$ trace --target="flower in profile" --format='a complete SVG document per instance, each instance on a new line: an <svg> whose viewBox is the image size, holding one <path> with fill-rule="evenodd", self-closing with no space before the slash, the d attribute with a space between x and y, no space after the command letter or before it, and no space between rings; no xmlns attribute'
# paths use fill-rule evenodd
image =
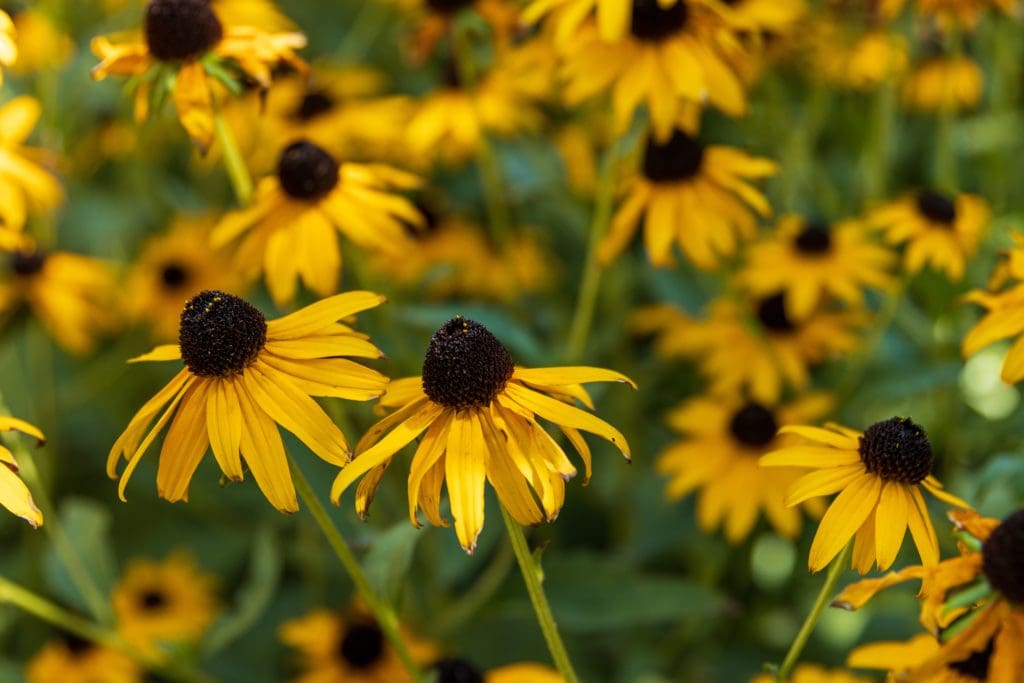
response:
<svg viewBox="0 0 1024 683"><path fill-rule="evenodd" d="M871 683L871 679L865 678L842 670L831 670L819 665L803 663L797 666L788 679L792 683ZM752 678L751 683L773 683L775 679L774 675L763 673Z"/></svg>
<svg viewBox="0 0 1024 683"><path fill-rule="evenodd" d="M774 175L779 170L775 162L726 146L706 144L677 128L668 139L662 142L653 137L648 138L643 154L640 174L632 177L626 185L626 198L613 217L609 232L599 244L598 257L602 263L610 263L625 249L643 222L644 242L650 261L659 268L673 265L672 245L677 242L686 256L696 267L706 270L714 269L722 259L736 254L738 241L753 239L757 229L756 214L764 217L771 216L771 207L766 198L750 181Z"/></svg>
<svg viewBox="0 0 1024 683"><path fill-rule="evenodd" d="M251 279L263 274L270 294L279 306L294 299L298 279L319 296L327 296L337 291L341 264L341 251L337 235L339 231L356 244L368 250L401 251L410 244L405 225L419 227L423 220L413 204L394 190L418 188L419 180L414 176L385 165L342 162L313 142L302 140L291 143L280 153L276 174L260 180L251 207L227 214L215 228L211 237L213 247L219 248L241 238L235 250L235 264L244 276Z"/></svg>
<svg viewBox="0 0 1024 683"><path fill-rule="evenodd" d="M868 223L884 231L886 241L894 245L905 244L904 267L909 273L916 273L928 265L955 281L963 279L967 260L974 254L990 220L990 211L984 199L975 195L961 194L954 196L934 190L924 190L903 197L872 210L867 217Z"/></svg>
<svg viewBox="0 0 1024 683"><path fill-rule="evenodd" d="M143 683L144 673L133 660L113 648L93 644L68 634L48 642L27 662L24 673L27 683L95 683L99 681L106 683Z"/></svg>
<svg viewBox="0 0 1024 683"><path fill-rule="evenodd" d="M781 219L775 233L765 240L750 247L746 253L746 263L738 278L740 283L755 296L762 297L783 291L787 316L797 321L804 320L830 299L836 299L849 306L856 307L863 304L865 287L885 288L894 282L888 272L896 259L891 251L874 243L863 222L849 220L831 224L818 220L809 220L791 215Z"/></svg>
<svg viewBox="0 0 1024 683"><path fill-rule="evenodd" d="M760 464L765 467L801 467L815 470L800 478L787 492L787 505L796 505L811 498L839 494L831 503L818 528L809 554L809 567L812 572L821 571L855 537L851 564L863 575L875 564L882 570L888 569L896 559L908 527L924 566L935 565L939 560L938 541L921 488L946 503L964 508L969 507L965 502L943 490L942 484L931 474L934 459L930 442L924 429L908 418L894 417L874 424L862 433L839 425L829 424L824 428L808 426L786 426L780 431L803 438L804 443L783 447L764 456Z"/></svg>
<svg viewBox="0 0 1024 683"><path fill-rule="evenodd" d="M986 309L986 313L965 336L962 343L962 352L965 358L972 356L982 349L997 341L1017 336L1024 332L1024 235L1017 233L1012 236L1016 243L991 279L992 291L975 290L965 295L965 300L981 305ZM1024 338L1018 338L1011 346L1003 362L1001 373L1002 380L1009 384L1015 384L1024 378Z"/></svg>
<svg viewBox="0 0 1024 683"><path fill-rule="evenodd" d="M302 617L287 621L279 628L279 638L287 645L297 651L300 674L292 679L292 683L325 683L329 681L343 681L347 683L410 683L412 679L380 628L368 612L357 605L344 613L325 609L317 609ZM437 655L434 646L403 627L400 630L402 639L414 660L422 666L428 663Z"/></svg>
<svg viewBox="0 0 1024 683"><path fill-rule="evenodd" d="M7 229L20 230L24 225L30 211L45 211L56 207L63 199L63 192L56 177L32 159L40 157L40 150L24 146L41 114L41 107L38 101L28 96L19 96L0 106L0 199L0 218Z"/></svg>
<svg viewBox="0 0 1024 683"><path fill-rule="evenodd" d="M27 487L18 475L19 468L10 450L0 442L0 504L13 514L25 520L36 529L43 524L43 515L34 502L32 496ZM0 432L16 431L34 437L41 446L45 441L43 433L36 427L22 420L7 416L0 416Z"/></svg>
<svg viewBox="0 0 1024 683"><path fill-rule="evenodd" d="M17 59L17 51L16 32L14 24L9 14L5 10L0 10L0 66L11 66ZM0 85L2 85L3 72L0 68Z"/></svg>
<svg viewBox="0 0 1024 683"><path fill-rule="evenodd" d="M785 490L800 477L800 470L793 468L766 469L759 467L759 457L770 451L793 442L793 436L776 436L779 426L819 419L831 408L832 398L823 394L810 394L784 405L768 405L734 396L704 396L688 400L672 411L667 418L668 425L682 436L660 452L655 468L669 479L665 493L670 500L677 500L699 489L697 504L697 523L703 531L710 533L723 526L727 541L736 544L745 539L763 514L778 533L788 538L799 536L802 525L800 511L785 505ZM815 501L806 501L808 511L820 516L824 508Z"/></svg>
<svg viewBox="0 0 1024 683"><path fill-rule="evenodd" d="M243 479L242 457L268 501L281 512L295 512L298 507L287 455L277 425L286 428L323 460L342 467L349 459L349 447L343 434L311 396L332 397L366 401L382 394L388 380L379 373L344 357L377 358L382 354L366 337L338 321L379 305L385 298L371 292L357 291L333 296L269 322L258 309L239 297L219 291L203 291L189 300L180 316L179 344L161 346L133 361L183 361L184 366L169 383L138 411L109 452L106 471L114 479L122 456L129 462L120 476L119 495L123 501L125 488L140 460L160 432L171 422L160 453L157 480L158 495L172 502L187 500L191 477L209 448L227 479L238 481Z"/></svg>
<svg viewBox="0 0 1024 683"><path fill-rule="evenodd" d="M182 125L199 148L205 152L213 141L215 100L224 89L240 93L242 78L248 78L263 90L270 86L273 69L282 63L304 72L307 66L294 52L307 44L302 33L272 33L250 26L239 26L223 22L208 0L149 0L146 6L143 33L113 38L104 36L93 39L91 46L93 53L102 61L92 69L93 79L102 80L109 75L132 77L136 120L143 120L170 96Z"/></svg>
<svg viewBox="0 0 1024 683"><path fill-rule="evenodd" d="M147 651L166 645L182 646L198 643L217 614L218 608L213 577L201 572L188 554L176 552L159 562L146 559L136 559L131 562L119 584L115 587L111 598L117 621L118 634L127 642Z"/></svg>
<svg viewBox="0 0 1024 683"><path fill-rule="evenodd" d="M938 113L946 110L965 111L975 108L979 103L983 94L984 74L979 65L967 55L953 56L938 55L927 59L914 67L903 84L902 97L904 105L909 109L922 112Z"/></svg>
<svg viewBox="0 0 1024 683"><path fill-rule="evenodd" d="M93 351L100 337L116 329L119 322L114 310L115 278L109 265L91 257L60 251L46 252L27 244L3 256L7 258L0 275L0 324L25 307L37 318L60 346L72 354L84 355Z"/></svg>
<svg viewBox="0 0 1024 683"><path fill-rule="evenodd" d="M578 473L561 447L538 422L538 417L557 425L584 461L586 481L591 474L591 452L580 431L594 433L612 442L628 459L630 450L623 435L608 423L573 405L577 399L589 408L594 404L581 384L591 382L633 382L619 372L587 367L524 368L515 366L506 347L482 324L456 316L434 333L425 356L422 376L392 381L380 406L397 410L373 426L356 446L356 457L339 472L330 494L336 505L345 489L362 476L356 495L356 511L364 518L373 495L395 453L425 431L412 460L407 489L410 519L418 527L417 509L422 509L429 522L437 526L448 526L439 510L442 484L446 485L459 544L471 554L484 523L485 484L490 481L502 506L523 526L555 520L564 502L565 482Z"/></svg>
<svg viewBox="0 0 1024 683"><path fill-rule="evenodd" d="M432 665L431 671L436 674L437 683L564 683L564 678L555 670L543 665L531 662L523 662L501 666L484 672L466 659L449 657L439 660Z"/></svg>
<svg viewBox="0 0 1024 683"><path fill-rule="evenodd" d="M860 91L870 91L899 76L906 70L908 64L907 45L903 37L882 27L873 25L868 20L866 29L862 28L862 22L850 21L848 16L827 14L816 18L807 30L801 33L803 60L811 69L810 76L845 89Z"/></svg>
<svg viewBox="0 0 1024 683"><path fill-rule="evenodd" d="M941 650L941 644L935 635L925 633L917 635L906 641L884 641L872 643L855 648L847 658L847 664L850 668L879 670L889 672L891 680L901 680L897 677L929 660ZM940 669L935 674L916 679L922 683L983 683L994 679L989 678L992 650L991 644L983 650L978 651L959 661L952 661Z"/></svg>

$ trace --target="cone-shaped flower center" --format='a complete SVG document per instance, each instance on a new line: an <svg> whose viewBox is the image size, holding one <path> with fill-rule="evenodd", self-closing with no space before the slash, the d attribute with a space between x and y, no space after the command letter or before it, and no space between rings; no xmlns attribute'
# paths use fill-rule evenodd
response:
<svg viewBox="0 0 1024 683"><path fill-rule="evenodd" d="M437 13L447 15L453 15L473 5L473 0L427 0L427 4L430 9Z"/></svg>
<svg viewBox="0 0 1024 683"><path fill-rule="evenodd" d="M762 325L768 330L774 332L792 332L796 327L786 314L783 293L779 293L762 299L757 305L757 316Z"/></svg>
<svg viewBox="0 0 1024 683"><path fill-rule="evenodd" d="M259 310L241 298L215 290L208 290L199 293L187 302L182 313L179 331L179 341L182 359L192 373L201 376L227 376L240 373L254 361L266 342L267 326L265 318Z"/></svg>
<svg viewBox="0 0 1024 683"><path fill-rule="evenodd" d="M689 10L685 0L678 0L670 7L664 8L655 0L632 0L631 31L633 36L642 41L658 42L668 38L682 29L686 24L689 17Z"/></svg>
<svg viewBox="0 0 1024 683"><path fill-rule="evenodd" d="M303 140L291 144L282 152L278 165L278 176L281 187L290 197L300 200L317 200L328 194L338 184L340 164L327 151L309 141Z"/></svg>
<svg viewBox="0 0 1024 683"><path fill-rule="evenodd" d="M983 546L983 570L991 585L1000 592L1012 603L1024 604L1024 508L1007 517L992 533Z"/></svg>
<svg viewBox="0 0 1024 683"><path fill-rule="evenodd" d="M314 90L309 92L304 96L292 115L295 120L306 122L310 121L332 110L337 104L331 96L326 91L320 90Z"/></svg>
<svg viewBox="0 0 1024 683"><path fill-rule="evenodd" d="M347 629L339 645L339 652L342 658L351 666L358 669L369 668L379 661L384 651L384 638L381 629L375 623L355 623Z"/></svg>
<svg viewBox="0 0 1024 683"><path fill-rule="evenodd" d="M985 649L973 653L965 659L955 662L949 663L948 668L969 679L981 682L988 681L991 658L994 651L994 639L990 639L988 644Z"/></svg>
<svg viewBox="0 0 1024 683"><path fill-rule="evenodd" d="M160 279L162 284L165 289L174 291L182 288L189 279L189 273L187 267L175 262L167 262L162 267L160 273Z"/></svg>
<svg viewBox="0 0 1024 683"><path fill-rule="evenodd" d="M163 61L181 61L199 57L204 54L220 41L223 36L223 27L210 5L209 0L150 0L146 8L145 23L145 36L150 53L157 59Z"/></svg>
<svg viewBox="0 0 1024 683"><path fill-rule="evenodd" d="M643 175L653 182L674 182L688 179L698 174L701 169L704 156L704 147L699 141L680 130L676 130L667 142L659 144L652 138L648 138L643 159Z"/></svg>
<svg viewBox="0 0 1024 683"><path fill-rule="evenodd" d="M775 437L778 427L776 420L772 412L763 406L755 402L750 402L745 405L734 414L729 425L731 433L742 444L753 447L763 447L770 443Z"/></svg>
<svg viewBox="0 0 1024 683"><path fill-rule="evenodd" d="M931 222L949 227L953 225L956 219L956 209L955 204L949 196L935 191L924 191L917 196L917 205L919 212Z"/></svg>
<svg viewBox="0 0 1024 683"><path fill-rule="evenodd" d="M514 370L514 364L508 351L494 335L481 324L458 316L447 322L434 333L425 356L422 373L423 388L428 397L436 403L453 408L483 407L488 405L506 385Z"/></svg>
<svg viewBox="0 0 1024 683"><path fill-rule="evenodd" d="M887 481L895 481L910 485L920 483L932 473L933 455L930 443L924 429L908 418L894 417L871 425L859 439L859 453L862 461L868 471Z"/></svg>
<svg viewBox="0 0 1024 683"><path fill-rule="evenodd" d="M438 683L484 683L484 678L481 672L475 667L467 661L460 659L442 659L435 664L434 668L438 675Z"/></svg>
<svg viewBox="0 0 1024 683"><path fill-rule="evenodd" d="M16 275L22 277L29 277L38 274L43 269L47 256L46 252L35 250L15 251L10 258L10 269Z"/></svg>
<svg viewBox="0 0 1024 683"><path fill-rule="evenodd" d="M828 252L831 247L831 233L829 224L819 220L809 220L804 223L803 229L794 240L794 244L800 252L809 255L820 255Z"/></svg>
<svg viewBox="0 0 1024 683"><path fill-rule="evenodd" d="M156 611L167 605L168 601L166 596L160 589L152 588L143 592L139 597L139 603L142 608L147 611Z"/></svg>

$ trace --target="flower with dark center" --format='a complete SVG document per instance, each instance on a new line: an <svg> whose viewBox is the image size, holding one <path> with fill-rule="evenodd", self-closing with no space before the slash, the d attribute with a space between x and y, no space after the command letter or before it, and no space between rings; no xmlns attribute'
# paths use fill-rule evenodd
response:
<svg viewBox="0 0 1024 683"><path fill-rule="evenodd" d="M426 0L427 6L436 13L450 16L455 14L462 10L472 6L474 0Z"/></svg>
<svg viewBox="0 0 1024 683"><path fill-rule="evenodd" d="M821 255L827 253L831 247L831 233L829 224L820 220L810 220L805 222L802 230L794 240L794 244L800 252L809 255Z"/></svg>
<svg viewBox="0 0 1024 683"><path fill-rule="evenodd" d="M167 597L163 592L158 589L152 588L143 592L139 597L139 603L145 610L152 611L156 611L166 606L168 602Z"/></svg>
<svg viewBox="0 0 1024 683"><path fill-rule="evenodd" d="M12 254L10 258L10 269L16 275L22 277L28 277L38 274L42 269L45 264L47 253L37 250L26 250L24 251L17 251Z"/></svg>
<svg viewBox="0 0 1024 683"><path fill-rule="evenodd" d="M774 332L791 332L797 329L785 312L784 293L779 293L760 300L757 306L756 312L758 319L767 330Z"/></svg>
<svg viewBox="0 0 1024 683"><path fill-rule="evenodd" d="M987 646L982 650L973 653L965 659L947 664L948 668L967 678L981 682L988 680L990 664L994 648L994 638L989 640Z"/></svg>
<svg viewBox="0 0 1024 683"><path fill-rule="evenodd" d="M983 545L983 571L992 586L1001 593L1011 603L1024 604L1024 508L1010 515L995 529Z"/></svg>
<svg viewBox="0 0 1024 683"><path fill-rule="evenodd" d="M351 624L347 629L339 644L339 654L348 665L357 669L363 669L370 668L379 661L384 651L384 636L378 625L368 622Z"/></svg>
<svg viewBox="0 0 1024 683"><path fill-rule="evenodd" d="M698 174L701 169L704 156L704 145L694 138L682 131L677 129L668 141L660 143L649 137L646 144L643 161L643 175L652 182L675 182L688 179ZM681 6L682 2L677 2L676 6Z"/></svg>
<svg viewBox="0 0 1024 683"><path fill-rule="evenodd" d="M195 59L203 55L219 42L223 36L223 27L210 5L209 0L150 0L146 8L145 23L145 37L150 52L156 59L167 62Z"/></svg>
<svg viewBox="0 0 1024 683"><path fill-rule="evenodd" d="M907 484L919 484L932 473L933 455L930 443L924 429L908 418L894 417L874 424L865 430L859 441L859 455L867 471L887 481L895 481Z"/></svg>
<svg viewBox="0 0 1024 683"><path fill-rule="evenodd" d="M333 190L339 181L339 162L322 148L306 140L291 143L282 153L279 160L277 172L281 187L290 197L299 200L315 201L325 196Z"/></svg>
<svg viewBox="0 0 1024 683"><path fill-rule="evenodd" d="M933 191L924 191L917 195L917 206L920 213L930 221L943 226L950 227L955 223L957 215L954 201L948 195Z"/></svg>
<svg viewBox="0 0 1024 683"><path fill-rule="evenodd" d="M261 312L243 299L220 291L210 290L201 292L187 302L181 315L179 339L182 360L194 375L225 377L240 373L254 361L266 342L267 332L267 323Z"/></svg>
<svg viewBox="0 0 1024 683"><path fill-rule="evenodd" d="M452 408L486 407L504 389L514 370L514 364L508 351L488 329L479 323L457 316L440 327L432 336L424 361L422 371L422 383L425 394L435 403Z"/></svg>
<svg viewBox="0 0 1024 683"><path fill-rule="evenodd" d="M729 425L732 435L742 444L755 448L767 446L774 439L778 429L776 420L772 412L762 405L755 402L749 402L737 411L733 416Z"/></svg>
<svg viewBox="0 0 1024 683"><path fill-rule="evenodd" d="M160 276L161 282L165 289L172 290L179 290L189 281L189 273L187 268L180 264L172 262L165 263L160 271Z"/></svg>
<svg viewBox="0 0 1024 683"><path fill-rule="evenodd" d="M302 99L299 105L290 117L297 121L308 122L332 110L338 103L331 97L329 93L323 90L313 90L308 92Z"/></svg>
<svg viewBox="0 0 1024 683"><path fill-rule="evenodd" d="M93 643L74 634L65 632L61 634L60 638L68 652L74 657L78 657L92 650L95 646Z"/></svg>
<svg viewBox="0 0 1024 683"><path fill-rule="evenodd" d="M685 0L678 0L667 8L662 7L658 0L633 0L630 29L633 36L642 41L659 42L679 32L686 24L689 17L689 9Z"/></svg>
<svg viewBox="0 0 1024 683"><path fill-rule="evenodd" d="M434 665L434 669L438 674L438 683L484 683L484 676L477 668L465 660L461 659L447 658L439 661Z"/></svg>

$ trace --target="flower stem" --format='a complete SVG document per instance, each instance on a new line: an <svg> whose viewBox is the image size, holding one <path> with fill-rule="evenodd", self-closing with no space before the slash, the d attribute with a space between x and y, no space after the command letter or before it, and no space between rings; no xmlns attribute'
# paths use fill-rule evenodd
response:
<svg viewBox="0 0 1024 683"><path fill-rule="evenodd" d="M500 506L507 531L538 621L555 664L566 683L578 683L578 679L564 644L558 631L556 623L543 589L540 567L531 555L525 536L519 524L504 508Z"/></svg>
<svg viewBox="0 0 1024 683"><path fill-rule="evenodd" d="M226 170L233 189L239 203L242 207L249 205L253 192L253 181L230 128L225 121L219 109L215 107L214 112L214 124L216 138L220 146Z"/></svg>
<svg viewBox="0 0 1024 683"><path fill-rule="evenodd" d="M955 128L957 116L957 105L948 81L943 82L945 100L941 104L938 119L935 164L935 179L936 187L946 192L955 193L958 185L957 160L955 141ZM949 60L959 60L963 55L963 34L955 27L950 34Z"/></svg>
<svg viewBox="0 0 1024 683"><path fill-rule="evenodd" d="M354 584L357 593L371 611L381 629L414 682L422 680L422 674L408 649L399 632L397 614L374 591L352 551L297 465L289 458L291 472L297 492Z"/></svg>
<svg viewBox="0 0 1024 683"><path fill-rule="evenodd" d="M854 543L850 542L838 556L833 560L823 585L810 612L804 622L775 675L775 683L783 683L787 681L800 656L822 613L834 594L839 580L848 564Z"/></svg>

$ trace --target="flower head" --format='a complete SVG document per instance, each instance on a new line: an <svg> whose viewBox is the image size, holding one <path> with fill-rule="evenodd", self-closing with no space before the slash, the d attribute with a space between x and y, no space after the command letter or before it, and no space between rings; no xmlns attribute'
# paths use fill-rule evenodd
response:
<svg viewBox="0 0 1024 683"><path fill-rule="evenodd" d="M466 659L449 657L436 661L432 667L432 672L436 673L438 683L564 683L564 679L557 671L546 666L530 662L511 664L491 669L485 672Z"/></svg>
<svg viewBox="0 0 1024 683"><path fill-rule="evenodd" d="M947 109L955 111L967 111L977 106L983 94L984 74L980 66L968 56L950 57L940 55L928 59L915 66L903 86L902 99L908 109L924 112L937 113Z"/></svg>
<svg viewBox="0 0 1024 683"><path fill-rule="evenodd" d="M28 96L19 96L0 106L0 194L4 198L0 205L0 219L6 229L21 230L31 212L42 212L56 207L63 199L63 190L54 175L35 161L41 151L24 145L41 115L41 107L38 101Z"/></svg>
<svg viewBox="0 0 1024 683"><path fill-rule="evenodd" d="M28 683L94 683L99 680L108 683L143 683L144 673L135 662L126 655L111 647L96 645L72 635L67 634L44 645L28 662L25 668L25 676Z"/></svg>

